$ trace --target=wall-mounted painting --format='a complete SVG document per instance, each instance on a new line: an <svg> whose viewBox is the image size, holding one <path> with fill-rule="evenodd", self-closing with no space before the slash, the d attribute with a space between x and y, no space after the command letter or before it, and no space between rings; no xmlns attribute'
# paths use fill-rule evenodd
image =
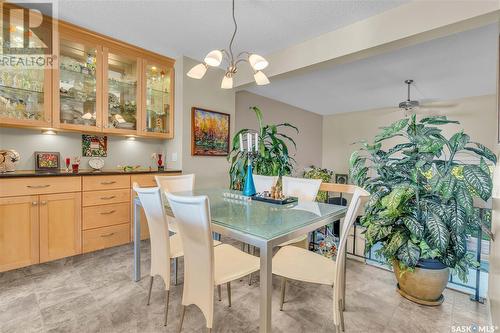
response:
<svg viewBox="0 0 500 333"><path fill-rule="evenodd" d="M107 157L107 136L90 135L82 134L82 156L89 157Z"/></svg>
<svg viewBox="0 0 500 333"><path fill-rule="evenodd" d="M191 144L192 150L192 155L205 156L226 156L229 154L230 136L230 114L207 110L196 107L193 107L191 116L192 124L192 140Z"/></svg>
<svg viewBox="0 0 500 333"><path fill-rule="evenodd" d="M60 167L60 152L34 152L35 160L35 171L51 171L55 172L59 171Z"/></svg>

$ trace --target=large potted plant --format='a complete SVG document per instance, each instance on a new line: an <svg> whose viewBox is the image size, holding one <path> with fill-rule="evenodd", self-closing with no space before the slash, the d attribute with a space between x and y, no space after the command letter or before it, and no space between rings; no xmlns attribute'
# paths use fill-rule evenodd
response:
<svg viewBox="0 0 500 333"><path fill-rule="evenodd" d="M424 118L418 121L414 115L395 122L389 126L383 128L372 143L361 141L362 149L353 153L350 159L350 176L354 183L367 189L372 194L360 223L366 228L367 251L377 244L381 245L378 252L392 264L398 281L398 291L404 296L421 304L436 305L443 301L442 293L447 283L450 268L461 280L467 281L468 269L478 265L471 253L467 251L466 243L470 227L486 228L473 205L474 198L479 198L486 201L490 198L492 189L491 172L488 163L496 163L496 156L482 144L470 141L470 137L461 131L448 138L443 136L441 127L446 124L457 123L442 116ZM400 142L388 148L388 140ZM467 156L467 163L456 157Z"/></svg>
<svg viewBox="0 0 500 333"><path fill-rule="evenodd" d="M297 133L299 132L297 127L288 123L272 124L263 125L263 117L262 112L257 106L249 107L256 115L258 126L257 132L259 136L259 144L258 151L252 162L253 172L260 175L273 176L283 176L290 175L294 169L295 160L290 154L289 144L293 145L294 149L296 149L295 141L288 135L280 131L284 128L289 128ZM230 185L232 189L242 189L244 184L248 162L248 155L240 150L240 133L244 137L247 132L253 133L256 130L246 128L240 130L234 135L232 149L227 159L231 163L230 172Z"/></svg>

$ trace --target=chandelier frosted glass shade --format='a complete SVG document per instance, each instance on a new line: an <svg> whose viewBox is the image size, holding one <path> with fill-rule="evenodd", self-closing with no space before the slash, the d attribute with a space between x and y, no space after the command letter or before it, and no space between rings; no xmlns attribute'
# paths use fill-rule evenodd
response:
<svg viewBox="0 0 500 333"><path fill-rule="evenodd" d="M199 64L191 68L187 74L187 76L196 79L202 79L204 76L207 70L207 65L203 63L204 64Z"/></svg>
<svg viewBox="0 0 500 333"><path fill-rule="evenodd" d="M267 60L261 56L257 54L251 54L248 60L251 66L255 71L259 71L265 69L269 64Z"/></svg>
<svg viewBox="0 0 500 333"><path fill-rule="evenodd" d="M206 64L213 67L217 67L221 64L223 57L223 53L219 50L213 50L207 54L204 60L205 64Z"/></svg>
<svg viewBox="0 0 500 333"><path fill-rule="evenodd" d="M254 79L257 85L266 85L270 83L270 82L266 75L261 71L257 71L254 75Z"/></svg>
<svg viewBox="0 0 500 333"><path fill-rule="evenodd" d="M233 78L231 76L225 75L221 83L221 88L224 89L232 89L233 87Z"/></svg>

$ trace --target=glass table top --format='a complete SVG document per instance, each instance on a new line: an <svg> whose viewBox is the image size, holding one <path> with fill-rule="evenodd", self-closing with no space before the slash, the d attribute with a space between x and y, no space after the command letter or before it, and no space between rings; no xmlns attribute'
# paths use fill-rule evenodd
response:
<svg viewBox="0 0 500 333"><path fill-rule="evenodd" d="M256 236L268 240L287 234L310 224L326 218L342 218L348 207L315 202L297 202L284 205L280 205L251 200L247 197L243 196L241 192L223 189L201 189L199 190L184 192L178 192L173 194L184 196L201 195L207 195L210 202L211 215L212 223Z"/></svg>

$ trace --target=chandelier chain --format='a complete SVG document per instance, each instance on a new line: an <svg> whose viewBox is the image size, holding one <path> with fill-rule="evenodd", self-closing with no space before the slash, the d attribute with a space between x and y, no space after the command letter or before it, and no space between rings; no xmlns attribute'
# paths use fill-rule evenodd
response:
<svg viewBox="0 0 500 333"><path fill-rule="evenodd" d="M232 0L232 15L234 26L234 31L230 41L229 50L231 57L230 61L232 66L234 60L233 52L232 48L233 42L237 32L238 27L237 24L235 17L235 0Z"/></svg>

